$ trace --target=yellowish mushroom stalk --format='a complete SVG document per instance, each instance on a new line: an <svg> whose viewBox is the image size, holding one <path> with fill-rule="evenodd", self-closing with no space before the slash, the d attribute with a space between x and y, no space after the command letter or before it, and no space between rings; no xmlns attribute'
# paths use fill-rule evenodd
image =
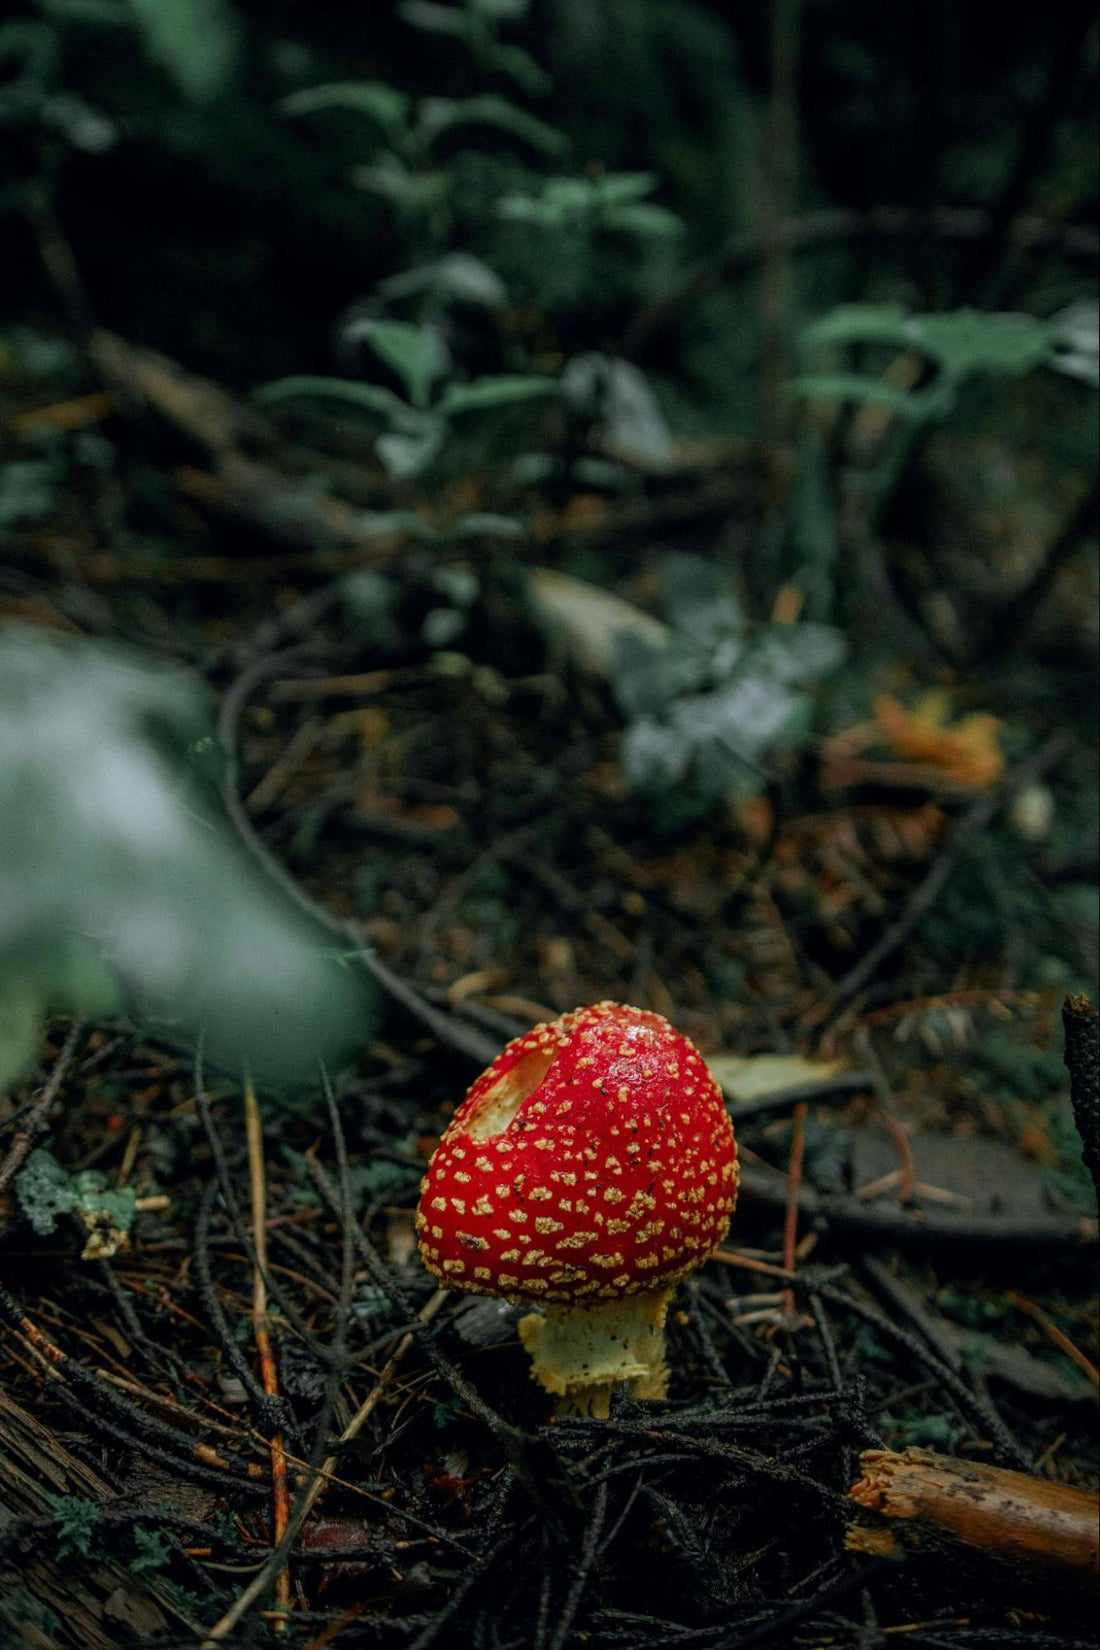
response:
<svg viewBox="0 0 1100 1650"><path fill-rule="evenodd" d="M608 1419L612 1394L626 1381L631 1397L656 1400L667 1395L668 1371L665 1361L665 1323L673 1289L666 1286L605 1303L552 1306L527 1314L517 1325L521 1342L532 1358L532 1376L558 1400L557 1412Z"/></svg>

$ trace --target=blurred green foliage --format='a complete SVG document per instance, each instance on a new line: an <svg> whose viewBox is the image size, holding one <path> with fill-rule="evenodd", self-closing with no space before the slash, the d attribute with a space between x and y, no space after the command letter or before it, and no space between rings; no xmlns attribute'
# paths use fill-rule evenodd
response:
<svg viewBox="0 0 1100 1650"><path fill-rule="evenodd" d="M158 668L128 653L12 625L0 630L0 815L4 827L0 865L0 993L5 1005L0 1044L0 1073L9 1083L37 1052L44 1017L51 1012L103 1017L129 1011L170 1038L192 1043L203 1037L211 1060L236 1072L249 1067L261 1083L314 1079L318 1060L338 1064L369 1037L377 1019L373 989L333 953L331 935L308 920L253 866L223 817L214 784L218 763L202 684L179 669Z"/></svg>
<svg viewBox="0 0 1100 1650"><path fill-rule="evenodd" d="M798 750L811 736L813 701L808 690L842 663L847 648L839 631L816 622L749 626L727 583L710 563L696 556L667 556L662 565L662 597L670 634L662 647L633 632L619 634L613 690L628 723L623 745L623 766L630 784L653 804L659 817L678 822L728 796L751 797L765 790L775 771L769 764L777 753Z"/></svg>

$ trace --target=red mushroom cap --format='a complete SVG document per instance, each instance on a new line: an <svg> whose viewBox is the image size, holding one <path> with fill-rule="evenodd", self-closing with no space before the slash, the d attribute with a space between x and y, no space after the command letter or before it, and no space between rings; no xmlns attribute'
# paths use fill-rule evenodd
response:
<svg viewBox="0 0 1100 1650"><path fill-rule="evenodd" d="M700 1263L722 1240L737 1196L737 1159L733 1129L719 1088L691 1043L657 1014L607 1002L576 1010L511 1042L469 1090L434 1155L424 1180L417 1218L422 1255L428 1269L454 1288L543 1303L592 1304L666 1287Z"/></svg>

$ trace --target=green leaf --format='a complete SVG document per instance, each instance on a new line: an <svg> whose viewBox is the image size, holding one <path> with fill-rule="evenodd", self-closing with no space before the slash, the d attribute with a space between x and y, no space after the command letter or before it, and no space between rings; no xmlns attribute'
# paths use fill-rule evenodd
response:
<svg viewBox="0 0 1100 1650"><path fill-rule="evenodd" d="M728 637L739 634L745 625L744 617L728 583L713 565L701 556L687 553L668 553L659 560L659 578L662 609L668 622L703 647L712 649Z"/></svg>
<svg viewBox="0 0 1100 1650"><path fill-rule="evenodd" d="M927 420L950 412L959 386L970 376L986 372L1018 377L1056 359L1057 328L1048 322L1020 313L984 313L965 308L942 314L909 315L898 306L842 305L804 330L803 342L811 346L877 345L926 354L939 370L933 383L908 393L874 378L844 372L802 376L789 385L790 393L814 398L854 400L886 406L906 418Z"/></svg>
<svg viewBox="0 0 1100 1650"><path fill-rule="evenodd" d="M402 634L397 618L399 590L394 582L372 568L360 568L343 576L340 582L341 608L344 623L350 632L369 646L380 651L400 646ZM407 531L406 526L402 525L392 530Z"/></svg>
<svg viewBox="0 0 1100 1650"><path fill-rule="evenodd" d="M436 3L432 0L400 0L396 10L401 19L412 27L423 31L451 37L467 38L470 28L469 16L462 6L448 6Z"/></svg>
<svg viewBox="0 0 1100 1650"><path fill-rule="evenodd" d="M507 222L531 224L541 228L556 228L568 221L569 209L561 202L515 194L502 197L497 203L496 214L502 220Z"/></svg>
<svg viewBox="0 0 1100 1650"><path fill-rule="evenodd" d="M649 800L667 800L671 791L680 807L708 805L730 795L757 795L770 777L768 763L776 751L798 747L809 737L814 703L805 689L839 664L845 655L841 632L819 623L749 627L716 569L701 557L679 554L664 557L661 569L665 608L678 627L658 648L632 632L616 635L615 697L629 722L622 748L622 764L629 783Z"/></svg>
<svg viewBox="0 0 1100 1650"><path fill-rule="evenodd" d="M1020 377L1045 363L1050 356L1054 340L1050 324L1023 313L983 313L967 309L961 309L950 313L915 316L906 324L912 343L938 361L945 372L957 380L982 371Z"/></svg>
<svg viewBox="0 0 1100 1650"><path fill-rule="evenodd" d="M104 27L125 25L131 22L128 0L38 0L39 7L48 16L63 20L71 20L94 23Z"/></svg>
<svg viewBox="0 0 1100 1650"><path fill-rule="evenodd" d="M495 309L507 302L507 290L500 278L486 263L469 253L454 252L390 278L378 284L377 293L390 300L398 300L427 292L444 302L463 302Z"/></svg>
<svg viewBox="0 0 1100 1650"><path fill-rule="evenodd" d="M434 382L447 370L450 363L449 353L439 330L431 325L418 325L402 321L362 319L351 323L344 329L348 341L363 339L383 362L400 378L413 405L418 408L426 408Z"/></svg>
<svg viewBox="0 0 1100 1650"><path fill-rule="evenodd" d="M39 521L49 515L57 502L59 478L55 464L47 459L26 459L0 464L0 530L24 523Z"/></svg>
<svg viewBox="0 0 1100 1650"><path fill-rule="evenodd" d="M372 120L393 140L399 140L406 131L411 101L406 94L385 83L376 81L351 81L325 84L295 92L284 98L278 106L282 113L294 117L335 109L348 110Z"/></svg>
<svg viewBox="0 0 1100 1650"><path fill-rule="evenodd" d="M453 416L469 411L488 410L512 405L542 396L560 394L561 385L557 379L536 375L515 375L505 374L484 377L465 384L456 384L448 386L437 404L437 410L444 416Z"/></svg>
<svg viewBox="0 0 1100 1650"><path fill-rule="evenodd" d="M612 207L605 212L603 220L609 229L654 238L671 238L683 234L685 226L681 218L670 210L652 202L640 202L636 204Z"/></svg>
<svg viewBox="0 0 1100 1650"><path fill-rule="evenodd" d="M50 1496L53 1521L57 1528L59 1540L56 1557L63 1559L77 1552L88 1557L100 1510L98 1504L82 1497L63 1495Z"/></svg>
<svg viewBox="0 0 1100 1650"><path fill-rule="evenodd" d="M562 376L562 387L568 399L579 411L600 423L603 443L611 451L626 460L660 473L670 470L675 463L671 435L659 403L645 375L632 363L618 357L592 353L572 358Z"/></svg>
<svg viewBox="0 0 1100 1650"><path fill-rule="evenodd" d="M553 89L553 79L526 50L516 45L498 43L491 48L488 58L492 67L509 76L523 93L536 97L547 96Z"/></svg>
<svg viewBox="0 0 1100 1650"><path fill-rule="evenodd" d="M609 206L622 205L642 200L655 190L660 180L655 172L625 172L621 173L606 173L592 180L597 197L602 203Z"/></svg>
<svg viewBox="0 0 1100 1650"><path fill-rule="evenodd" d="M390 203L397 211L410 215L430 213L445 199L450 186L449 175L443 171L413 171L396 155L387 152L377 156L372 163L353 168L350 179L356 186L379 196Z"/></svg>
<svg viewBox="0 0 1100 1650"><path fill-rule="evenodd" d="M787 685L804 686L838 668L846 657L847 647L844 636L839 630L821 623L808 621L795 624L778 624L761 627L755 639L753 651L754 668L765 670L777 680Z"/></svg>
<svg viewBox="0 0 1100 1650"><path fill-rule="evenodd" d="M912 341L907 331L909 319L907 312L899 305L842 304L804 328L802 342L811 346L831 345L872 344L902 348L911 347Z"/></svg>
<svg viewBox="0 0 1100 1650"><path fill-rule="evenodd" d="M490 93L459 100L437 98L425 99L420 106L418 125L420 135L430 143L446 131L466 126L488 125L518 139L541 154L552 157L563 153L570 147L564 134L498 95Z"/></svg>
<svg viewBox="0 0 1100 1650"><path fill-rule="evenodd" d="M130 0L130 5L150 57L166 70L187 98L198 103L220 97L228 91L236 74L240 45L239 22L231 0Z"/></svg>
<svg viewBox="0 0 1100 1650"><path fill-rule="evenodd" d="M36 119L44 98L56 83L59 69L59 35L57 29L43 22L30 19L13 19L0 26L0 125L19 124Z"/></svg>
<svg viewBox="0 0 1100 1650"><path fill-rule="evenodd" d="M784 388L787 394L808 399L851 401L884 406L903 417L916 420L927 416L932 409L948 411L952 397L938 390L933 396L929 391L907 392L887 383L850 373L803 374L789 381Z"/></svg>
<svg viewBox="0 0 1100 1650"><path fill-rule="evenodd" d="M622 628L613 637L614 665L612 686L617 704L627 720L663 715L684 694L697 692L710 686L712 677L709 651L680 636L666 634L663 645L656 644L653 638L639 630Z"/></svg>
<svg viewBox="0 0 1100 1650"><path fill-rule="evenodd" d="M274 405L286 400L304 398L334 399L392 420L409 409L394 392L384 387L351 380L309 375L293 375L271 382L253 391L253 399L260 405Z"/></svg>
<svg viewBox="0 0 1100 1650"><path fill-rule="evenodd" d="M499 24L506 21L519 22L526 17L530 9L530 0L463 0L470 11L485 19Z"/></svg>
<svg viewBox="0 0 1100 1650"><path fill-rule="evenodd" d="M165 1568L172 1560L172 1548L163 1535L157 1531L136 1524L133 1531L135 1551L135 1556L129 1560L128 1568L131 1573L138 1574L144 1571L155 1571Z"/></svg>
<svg viewBox="0 0 1100 1650"><path fill-rule="evenodd" d="M677 729L654 718L645 717L631 724L624 735L621 758L624 775L633 790L641 795L674 792L686 778L692 759L691 746L685 743Z"/></svg>
<svg viewBox="0 0 1100 1650"><path fill-rule="evenodd" d="M410 479L423 471L437 455L443 444L445 428L441 420L427 417L420 429L386 433L375 442L375 449L389 475L396 480Z"/></svg>

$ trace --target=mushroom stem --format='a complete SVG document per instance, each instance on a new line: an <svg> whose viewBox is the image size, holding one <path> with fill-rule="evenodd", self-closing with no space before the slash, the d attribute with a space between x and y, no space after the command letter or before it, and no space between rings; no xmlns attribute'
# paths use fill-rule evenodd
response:
<svg viewBox="0 0 1100 1650"><path fill-rule="evenodd" d="M617 1301L589 1305L553 1306L526 1315L518 1324L519 1337L532 1358L532 1376L549 1392L560 1398L559 1412L608 1418L611 1394L625 1380L633 1397L660 1398L666 1396L668 1376L666 1364L664 1325L673 1290L667 1287L630 1295Z"/></svg>

